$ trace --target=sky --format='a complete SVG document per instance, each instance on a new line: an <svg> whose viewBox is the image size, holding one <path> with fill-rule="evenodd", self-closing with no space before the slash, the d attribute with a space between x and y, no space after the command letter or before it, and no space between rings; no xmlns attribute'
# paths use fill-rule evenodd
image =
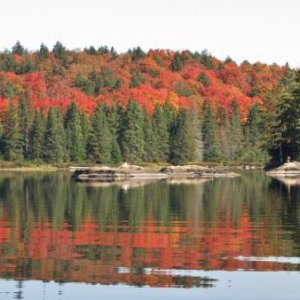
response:
<svg viewBox="0 0 300 300"><path fill-rule="evenodd" d="M299 16L300 6L300 0L125 0L0 0L0 49L10 49L18 39L28 50L37 50L42 42L50 48L59 40L69 49L83 48L92 45L97 47L103 45L113 46L118 52L124 52L133 47L140 46L145 50L152 49L161 49L201 51L205 49L218 58L223 59L229 56L239 63L245 60L252 62L260 61L271 64L275 63L282 65L287 62L293 67L300 67L300 20Z"/></svg>

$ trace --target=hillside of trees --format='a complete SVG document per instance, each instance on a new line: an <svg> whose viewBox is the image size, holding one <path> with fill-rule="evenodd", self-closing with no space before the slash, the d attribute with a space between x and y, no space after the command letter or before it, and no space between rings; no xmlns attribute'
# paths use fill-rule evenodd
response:
<svg viewBox="0 0 300 300"><path fill-rule="evenodd" d="M146 53L139 46L121 54L106 46L97 48L92 46L83 50L68 50L58 41L51 50L42 44L39 50L30 52L18 42L11 49L0 52L0 159L11 161L29 161L55 163L116 163L127 161L132 163L147 162L169 162L175 164L182 164L193 161L265 163L271 159L280 163L289 156L293 159L299 158L300 148L300 78L299 71L283 66L244 62L239 65L229 57L224 61L218 60L206 51L192 53L188 51L151 50Z"/></svg>

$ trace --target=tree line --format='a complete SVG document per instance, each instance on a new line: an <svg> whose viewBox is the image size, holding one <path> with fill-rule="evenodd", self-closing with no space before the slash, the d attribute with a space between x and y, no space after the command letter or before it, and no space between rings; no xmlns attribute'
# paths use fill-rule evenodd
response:
<svg viewBox="0 0 300 300"><path fill-rule="evenodd" d="M99 104L96 110L91 115L80 110L74 101L65 112L58 108L50 108L48 112L31 109L29 97L23 97L17 104L12 101L9 105L5 121L1 127L0 142L1 155L4 160L13 161L29 161L53 163L82 163L87 162L101 164L115 164L125 161L132 163L149 162L168 162L174 164L183 164L194 161L226 162L231 161L244 161L258 163L264 162L269 158L263 139L264 129L262 109L257 103L251 108L247 122L242 124L238 103L234 101L231 116L223 110L216 110L207 103L203 107L202 111L181 109L176 110L168 102L163 106L156 106L152 115L136 101L130 100L125 108L120 105Z"/></svg>

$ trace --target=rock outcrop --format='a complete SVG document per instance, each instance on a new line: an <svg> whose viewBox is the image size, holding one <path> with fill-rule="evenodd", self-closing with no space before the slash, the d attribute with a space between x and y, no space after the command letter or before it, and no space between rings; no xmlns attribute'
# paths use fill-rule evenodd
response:
<svg viewBox="0 0 300 300"><path fill-rule="evenodd" d="M149 180L172 179L190 179L203 178L226 177L235 177L240 175L232 172L225 172L224 170L200 166L195 165L179 166L168 166L160 169L146 168L125 163L118 167L109 167L105 166L93 167L70 167L70 171L73 172L73 180L81 182L112 182L130 180Z"/></svg>

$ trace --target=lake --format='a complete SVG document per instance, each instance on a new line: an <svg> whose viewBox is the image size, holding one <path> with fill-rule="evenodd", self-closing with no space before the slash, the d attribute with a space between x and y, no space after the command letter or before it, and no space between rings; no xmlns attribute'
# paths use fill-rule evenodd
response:
<svg viewBox="0 0 300 300"><path fill-rule="evenodd" d="M250 171L237 178L229 179L223 178L192 181L169 181L126 183L122 185L100 184L91 186L72 182L70 173L32 174L0 173L0 299L50 300L105 299L161 299L165 300L184 299L240 299L278 299L287 300L300 299L300 188L288 181L282 182L268 177L261 171Z"/></svg>

